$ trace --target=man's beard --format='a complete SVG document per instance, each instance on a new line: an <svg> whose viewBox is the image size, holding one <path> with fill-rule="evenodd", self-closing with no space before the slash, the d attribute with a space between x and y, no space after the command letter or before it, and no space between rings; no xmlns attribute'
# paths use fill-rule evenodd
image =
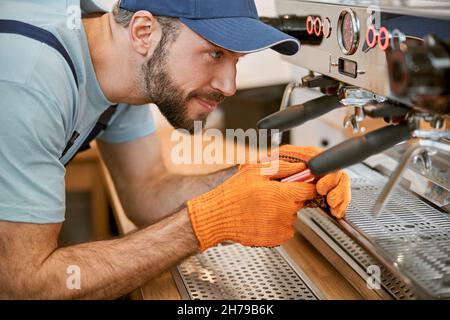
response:
<svg viewBox="0 0 450 320"><path fill-rule="evenodd" d="M219 103L224 100L225 96L217 92L205 92L194 90L186 95L181 88L174 83L167 70L167 40L163 37L155 50L153 55L146 64L143 64L142 69L141 80L143 78L145 85L145 95L148 100L157 105L161 112L173 127L177 129L180 128L188 130L191 134L194 133L194 121L200 121L203 128L209 113L208 111L201 114L195 119L190 119L188 116L187 104L194 98L201 98L210 101L214 101Z"/></svg>

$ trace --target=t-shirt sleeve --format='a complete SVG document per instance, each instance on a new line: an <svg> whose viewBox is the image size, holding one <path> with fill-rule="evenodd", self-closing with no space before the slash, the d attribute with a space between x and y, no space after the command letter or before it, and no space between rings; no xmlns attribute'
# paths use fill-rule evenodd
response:
<svg viewBox="0 0 450 320"><path fill-rule="evenodd" d="M98 138L110 143L121 143L133 140L152 134L155 130L155 126L151 110L149 105L133 106L121 104L117 106L117 110L107 128Z"/></svg>
<svg viewBox="0 0 450 320"><path fill-rule="evenodd" d="M51 98L38 91L25 87L20 84L0 81L0 220L17 222L40 223L56 223L64 221L65 205L65 190L64 181L65 169L59 160L65 141L64 121L60 112Z"/></svg>

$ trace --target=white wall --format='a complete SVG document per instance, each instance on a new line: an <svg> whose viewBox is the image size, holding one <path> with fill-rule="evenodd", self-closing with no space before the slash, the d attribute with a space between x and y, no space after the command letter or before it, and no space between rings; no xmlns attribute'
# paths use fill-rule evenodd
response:
<svg viewBox="0 0 450 320"><path fill-rule="evenodd" d="M281 59L281 55L271 49L251 54L243 58L238 65L237 85L239 89L241 89L271 85L289 82L296 77L296 68ZM275 0L255 0L258 12L260 16L268 16L270 17L277 16Z"/></svg>

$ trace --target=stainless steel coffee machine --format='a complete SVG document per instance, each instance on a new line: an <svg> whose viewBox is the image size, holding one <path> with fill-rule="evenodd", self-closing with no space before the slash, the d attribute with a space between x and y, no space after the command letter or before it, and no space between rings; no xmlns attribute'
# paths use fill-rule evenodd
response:
<svg viewBox="0 0 450 320"><path fill-rule="evenodd" d="M296 228L346 277L362 296L369 298L415 299L422 298L450 298L450 120L450 1L320 1L276 0L279 17L262 20L302 40L301 52L285 60L311 71L309 75L287 86L279 112L261 120L258 128L287 130L303 124L337 108L348 108L352 111L342 125L351 127L359 135L332 147L309 162L310 171L319 176L331 171L345 168L352 178L352 202L345 219L338 221L321 209L305 209L299 213ZM323 96L299 105L289 106L291 93L299 87L320 88ZM384 119L385 127L361 135L361 123L366 117ZM280 140L279 135L272 138Z"/></svg>

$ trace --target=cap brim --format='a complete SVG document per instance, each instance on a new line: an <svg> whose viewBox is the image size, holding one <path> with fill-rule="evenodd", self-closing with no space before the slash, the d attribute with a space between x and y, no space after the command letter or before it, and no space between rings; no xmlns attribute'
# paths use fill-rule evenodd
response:
<svg viewBox="0 0 450 320"><path fill-rule="evenodd" d="M245 17L233 17L231 18L201 19L194 19L180 18L180 20L192 30L207 40L225 49L239 53L251 53L270 48L284 55L293 55L297 53L300 48L300 42L296 39L256 19Z"/></svg>

